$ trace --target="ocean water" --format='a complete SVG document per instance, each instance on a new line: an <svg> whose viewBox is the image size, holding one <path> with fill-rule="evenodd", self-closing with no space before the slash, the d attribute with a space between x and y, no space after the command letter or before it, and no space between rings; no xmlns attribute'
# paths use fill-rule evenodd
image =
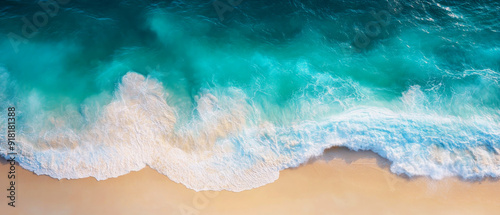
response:
<svg viewBox="0 0 500 215"><path fill-rule="evenodd" d="M436 179L453 176L474 180L500 176L500 2L492 0L470 1L337 0L147 1L132 0L118 1L63 0L43 1L6 0L0 3L0 105L0 118L0 155L9 159L7 144L7 107L16 107L16 160L23 167L38 174L71 179L91 177L101 180L126 174L148 166L193 190L223 190L240 191L262 186L278 179L280 170L299 166L333 146L347 147L352 150L371 150L392 162L390 169L395 175L426 176Z"/></svg>

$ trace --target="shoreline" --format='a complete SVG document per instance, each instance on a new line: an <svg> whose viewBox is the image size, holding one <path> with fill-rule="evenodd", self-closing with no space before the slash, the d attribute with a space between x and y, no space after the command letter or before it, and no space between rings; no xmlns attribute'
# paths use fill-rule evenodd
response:
<svg viewBox="0 0 500 215"><path fill-rule="evenodd" d="M165 176L148 167L136 172L131 172L125 175L101 181L91 178L58 180L45 175L39 176L16 165L16 208L7 206L8 198L0 202L0 211L12 214L119 214L258 214L266 213L281 214L402 214L420 214L424 213L443 214L491 214L500 210L500 180L489 178L479 181L465 181L456 177L435 180L425 177L408 177L395 175L389 171L389 161L372 152L364 151L354 152L344 148L334 148L325 151L324 155L313 159L299 167L282 170L277 181L255 189L240 192L222 191L208 191L196 192L170 180ZM9 166L4 159L0 163L0 173L7 175ZM8 180L0 180L0 186L5 188L8 184Z"/></svg>

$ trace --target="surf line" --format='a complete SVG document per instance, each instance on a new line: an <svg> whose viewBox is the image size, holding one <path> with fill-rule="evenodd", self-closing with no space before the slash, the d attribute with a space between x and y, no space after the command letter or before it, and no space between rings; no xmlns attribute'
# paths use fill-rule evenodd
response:
<svg viewBox="0 0 500 215"><path fill-rule="evenodd" d="M15 207L16 194L16 186L15 181L16 183L15 166L16 162L15 159L17 155L16 149L15 138L16 134L15 133L15 107L10 107L7 109L8 111L7 125L8 129L7 135L8 139L8 151L7 156L8 154L9 159L7 159L10 165L8 175L8 179L10 179L9 187L7 190L8 194L7 198L9 199L8 205L12 207Z"/></svg>

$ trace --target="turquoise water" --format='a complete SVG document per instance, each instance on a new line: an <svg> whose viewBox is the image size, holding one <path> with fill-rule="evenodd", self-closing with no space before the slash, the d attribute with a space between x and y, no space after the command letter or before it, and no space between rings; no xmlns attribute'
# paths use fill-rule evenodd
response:
<svg viewBox="0 0 500 215"><path fill-rule="evenodd" d="M500 3L496 1L349 1L243 1L233 6L224 1L216 1L232 9L218 14L213 1L75 1L53 3L47 12L34 1L8 1L0 3L0 51L0 100L2 109L15 105L17 112L18 160L25 169L57 178L95 177L100 180L141 169L147 165L194 190L244 190L264 185L277 179L280 170L300 165L329 147L342 146L355 150L371 150L392 161L391 172L412 176L423 175L438 179L449 176L477 179L500 176ZM0 153L8 159L6 144L1 144ZM5 140L6 127L2 124L0 136Z"/></svg>

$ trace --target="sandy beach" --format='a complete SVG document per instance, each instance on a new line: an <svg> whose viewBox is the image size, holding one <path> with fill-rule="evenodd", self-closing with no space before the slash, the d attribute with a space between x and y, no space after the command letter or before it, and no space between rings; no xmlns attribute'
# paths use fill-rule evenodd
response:
<svg viewBox="0 0 500 215"><path fill-rule="evenodd" d="M328 150L323 156L312 160L308 163L296 168L282 171L278 180L263 187L237 193L225 191L217 192L196 192L187 188L183 185L171 181L166 177L149 168L122 176L102 181L89 178L74 180L59 180L44 176L38 176L19 167L17 169L16 208L7 206L8 199L4 197L0 205L0 212L11 215L22 214L198 214L355 214L494 214L500 212L500 181L491 179L475 182L467 182L453 177L437 181L425 177L409 178L395 175L389 172L389 162L370 152L353 152L340 148ZM3 196L7 195L6 188L8 184L5 176L0 178ZM7 175L8 165L3 161L0 167L0 172Z"/></svg>

